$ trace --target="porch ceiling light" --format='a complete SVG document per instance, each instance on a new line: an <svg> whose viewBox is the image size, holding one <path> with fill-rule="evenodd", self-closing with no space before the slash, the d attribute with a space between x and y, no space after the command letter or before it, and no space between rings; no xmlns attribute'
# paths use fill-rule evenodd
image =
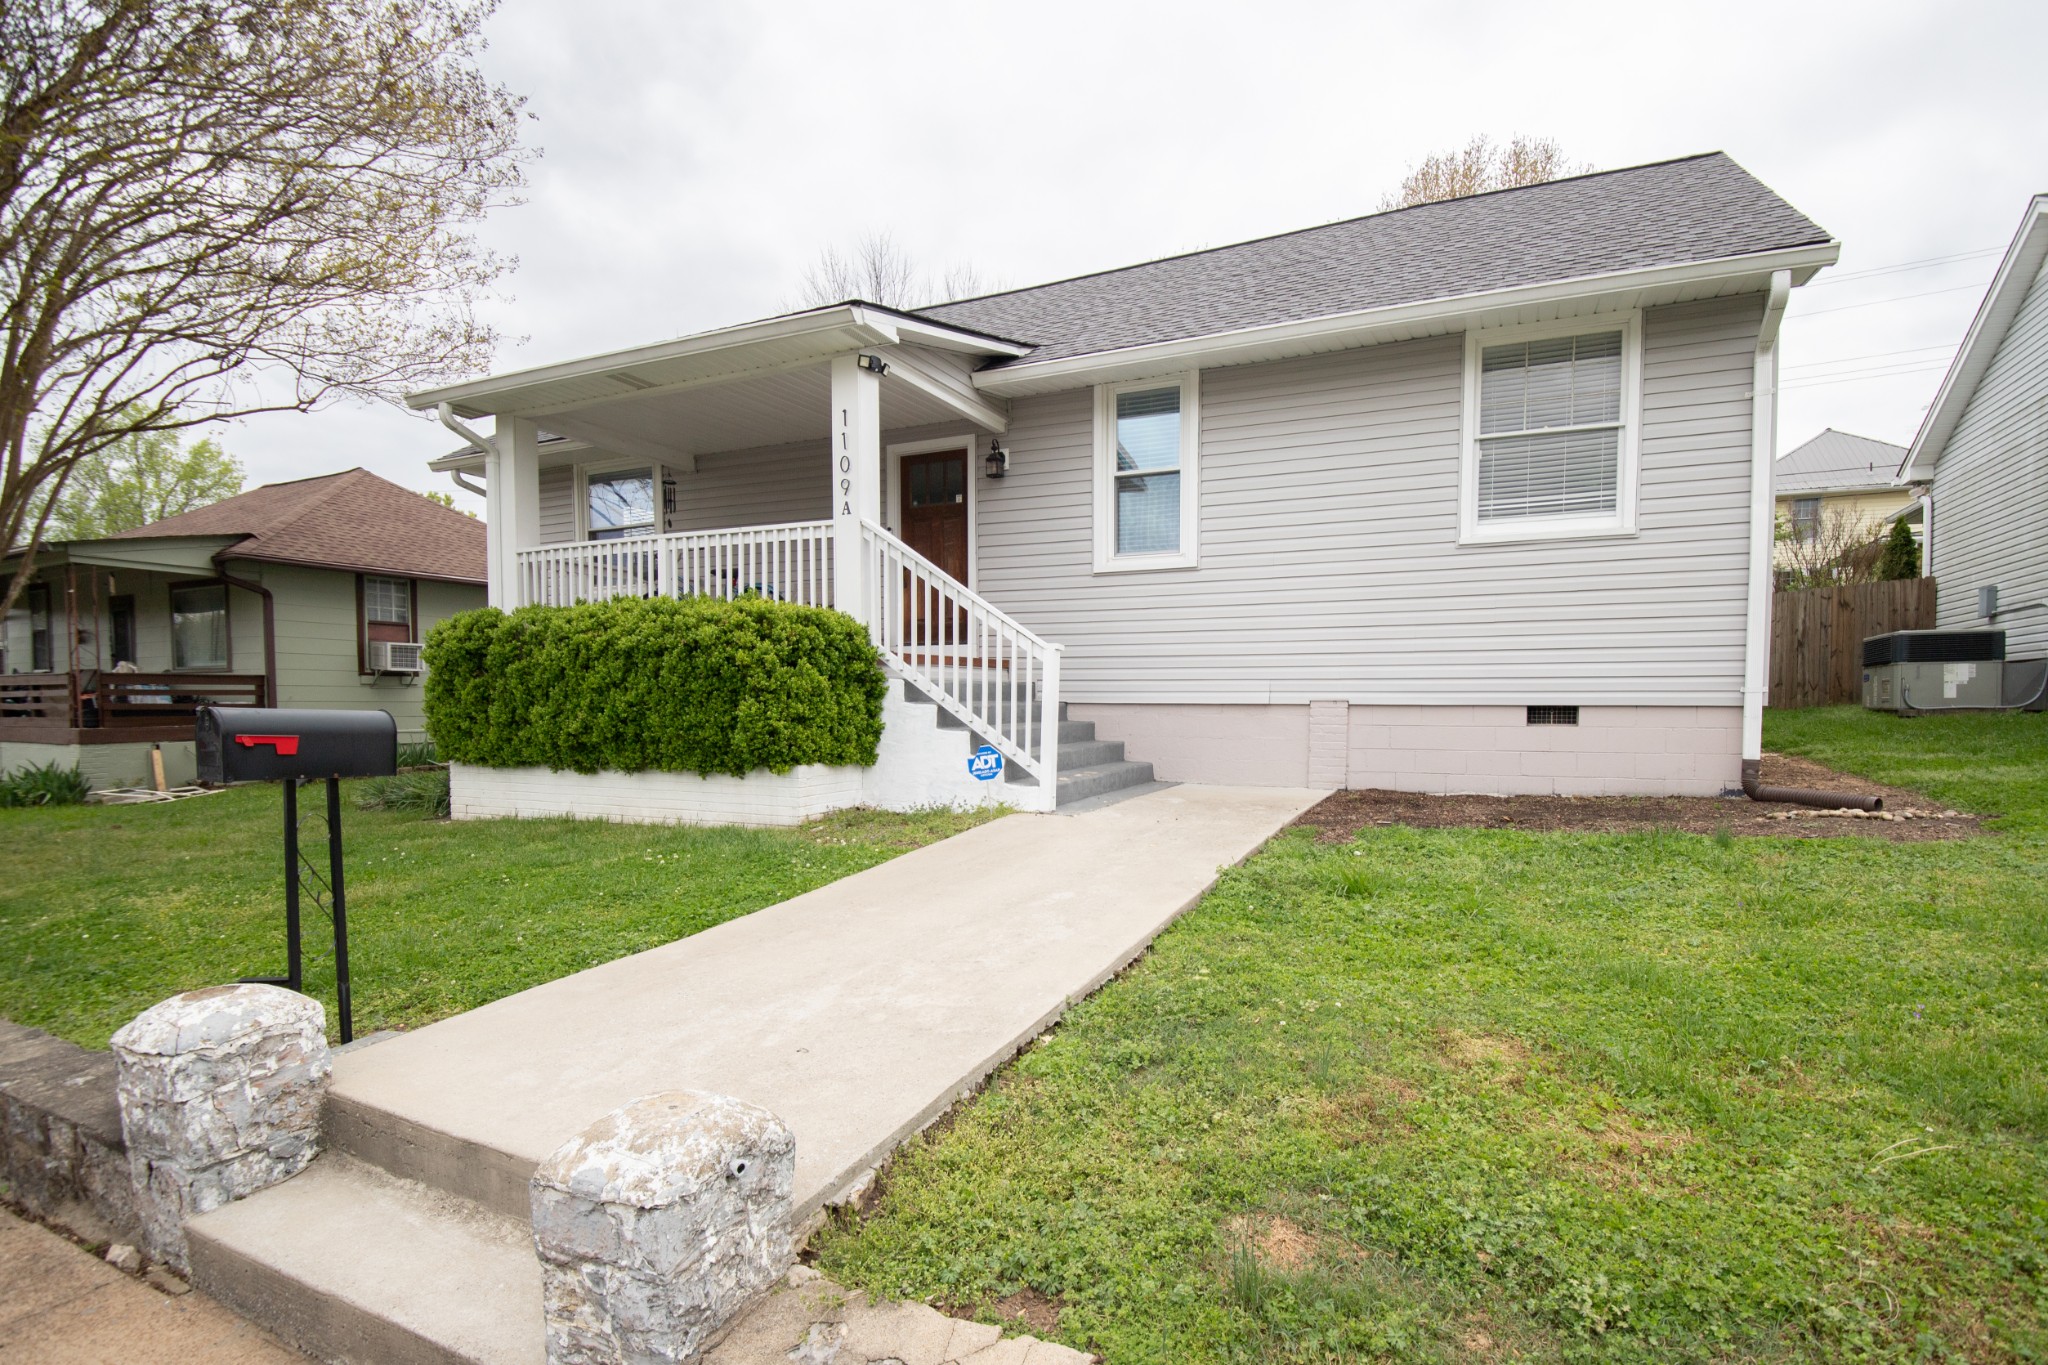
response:
<svg viewBox="0 0 2048 1365"><path fill-rule="evenodd" d="M1009 453L1001 445L999 440L992 439L985 460L985 476L991 479L1005 478L1009 462Z"/></svg>
<svg viewBox="0 0 2048 1365"><path fill-rule="evenodd" d="M857 365L862 369L880 376L887 374L889 367L880 357L870 354L863 353L858 356Z"/></svg>

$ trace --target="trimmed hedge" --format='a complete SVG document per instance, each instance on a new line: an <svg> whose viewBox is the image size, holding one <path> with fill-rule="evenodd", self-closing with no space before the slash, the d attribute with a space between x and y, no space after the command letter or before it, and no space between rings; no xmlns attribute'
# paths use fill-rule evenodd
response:
<svg viewBox="0 0 2048 1365"><path fill-rule="evenodd" d="M872 765L876 760L886 682L877 653L860 623L839 612L749 597L734 601L623 598L568 607L487 608L455 615L435 627L427 638L424 701L427 727L441 760L496 767L542 766L579 772L660 770L742 775L759 767L782 773L802 764Z"/></svg>

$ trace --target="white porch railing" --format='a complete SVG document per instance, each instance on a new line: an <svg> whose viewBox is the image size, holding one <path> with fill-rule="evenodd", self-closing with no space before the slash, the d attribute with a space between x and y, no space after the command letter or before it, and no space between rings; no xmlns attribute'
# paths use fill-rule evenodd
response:
<svg viewBox="0 0 2048 1365"><path fill-rule="evenodd" d="M1038 782L1036 807L1050 812L1057 802L1060 669L1061 646L1047 642L939 568L881 526L862 519L867 601L862 612L877 646L899 672Z"/></svg>
<svg viewBox="0 0 2048 1365"><path fill-rule="evenodd" d="M547 545L518 551L520 604L565 605L622 596L710 596L730 599L753 592L778 600L813 606L833 606L831 521L822 521L674 533L616 540Z"/></svg>

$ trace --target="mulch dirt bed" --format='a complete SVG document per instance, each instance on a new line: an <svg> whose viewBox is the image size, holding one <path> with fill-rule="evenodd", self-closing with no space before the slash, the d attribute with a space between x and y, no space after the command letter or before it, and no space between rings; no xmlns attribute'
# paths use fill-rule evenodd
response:
<svg viewBox="0 0 2048 1365"><path fill-rule="evenodd" d="M1762 783L1884 797L1884 812L1865 815L1737 798L1672 798L1436 795L1375 789L1340 791L1307 812L1294 823L1318 829L1318 842L1346 842L1362 829L1381 827L1518 829L1532 831L1632 833L1666 830L1711 835L1723 831L1739 836L1812 837L1859 835L1908 842L1964 838L1984 832L1977 817L1952 810L1917 793L1840 773L1803 758L1765 753L1762 765Z"/></svg>

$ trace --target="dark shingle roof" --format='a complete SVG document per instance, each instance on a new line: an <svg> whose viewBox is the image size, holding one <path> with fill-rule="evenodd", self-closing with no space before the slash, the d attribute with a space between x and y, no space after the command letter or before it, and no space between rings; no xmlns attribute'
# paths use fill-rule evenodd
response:
<svg viewBox="0 0 2048 1365"><path fill-rule="evenodd" d="M1889 488L1894 473L1906 451L1906 447L1828 429L1776 460L1772 477L1777 494L1844 490L1854 488Z"/></svg>
<svg viewBox="0 0 2048 1365"><path fill-rule="evenodd" d="M115 535L111 540L179 536L244 536L218 557L301 564L330 568L477 583L486 582L486 529L483 522L358 468L331 475L264 486L211 505Z"/></svg>
<svg viewBox="0 0 2048 1365"><path fill-rule="evenodd" d="M1717 153L1419 206L1068 280L919 309L933 320L1033 343L1032 354L998 368L1543 282L1826 243L1830 236L1722 153Z"/></svg>

